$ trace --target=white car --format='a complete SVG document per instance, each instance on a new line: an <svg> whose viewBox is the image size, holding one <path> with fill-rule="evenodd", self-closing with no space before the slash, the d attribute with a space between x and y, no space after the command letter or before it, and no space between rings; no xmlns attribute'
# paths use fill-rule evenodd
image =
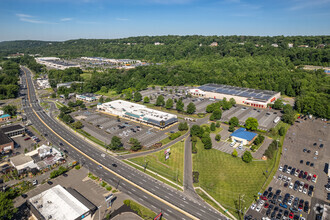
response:
<svg viewBox="0 0 330 220"><path fill-rule="evenodd" d="M291 206L292 204L292 199L289 199L287 204Z"/></svg>
<svg viewBox="0 0 330 220"><path fill-rule="evenodd" d="M282 181L286 182L287 178L287 176L283 176Z"/></svg>
<svg viewBox="0 0 330 220"><path fill-rule="evenodd" d="M287 180L289 182L291 182L292 178L290 177L288 177Z"/></svg>
<svg viewBox="0 0 330 220"><path fill-rule="evenodd" d="M253 210L256 208L256 204L254 204L256 203L252 204L250 208Z"/></svg>
<svg viewBox="0 0 330 220"><path fill-rule="evenodd" d="M315 151L315 155L318 156L318 151Z"/></svg>
<svg viewBox="0 0 330 220"><path fill-rule="evenodd" d="M294 172L296 173L293 175L297 177L299 174L298 172Z"/></svg>
<svg viewBox="0 0 330 220"><path fill-rule="evenodd" d="M260 212L261 208L261 206L257 206L255 210L258 212Z"/></svg>
<svg viewBox="0 0 330 220"><path fill-rule="evenodd" d="M281 165L279 168L279 172L280 170L282 173L283 167Z"/></svg>
<svg viewBox="0 0 330 220"><path fill-rule="evenodd" d="M303 186L300 186L299 188L299 192L302 192L303 188Z"/></svg>
<svg viewBox="0 0 330 220"><path fill-rule="evenodd" d="M305 187L303 190L304 195L305 194L307 194L307 189Z"/></svg>
<svg viewBox="0 0 330 220"><path fill-rule="evenodd" d="M293 189L293 183L291 182L289 186L290 189Z"/></svg>
<svg viewBox="0 0 330 220"><path fill-rule="evenodd" d="M300 217L299 220L305 220L305 218L304 217Z"/></svg>

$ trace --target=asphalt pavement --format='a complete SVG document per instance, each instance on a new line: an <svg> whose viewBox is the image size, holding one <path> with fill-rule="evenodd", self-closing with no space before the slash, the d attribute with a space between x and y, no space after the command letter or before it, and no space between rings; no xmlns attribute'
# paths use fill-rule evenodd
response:
<svg viewBox="0 0 330 220"><path fill-rule="evenodd" d="M90 171L101 177L106 181L115 186L123 192L128 194L134 199L157 213L162 211L166 219L227 219L221 213L217 212L207 204L187 197L185 194L137 170L115 158L102 152L80 138L68 132L65 128L43 111L38 102L38 98L35 93L34 87L31 78L31 73L27 68L22 67L26 75L22 72L22 81L28 91L29 95L22 99L23 108L27 117L40 132L50 141L54 144L60 146L60 148L67 151L69 156L79 161L82 165L87 167ZM117 164L117 168L112 166L113 163Z"/></svg>

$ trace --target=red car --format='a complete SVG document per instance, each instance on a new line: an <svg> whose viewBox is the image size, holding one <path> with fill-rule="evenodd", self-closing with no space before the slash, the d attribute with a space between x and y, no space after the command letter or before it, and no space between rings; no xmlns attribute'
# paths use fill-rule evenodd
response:
<svg viewBox="0 0 330 220"><path fill-rule="evenodd" d="M292 211L289 215L289 218L292 219L293 219L294 215Z"/></svg>
<svg viewBox="0 0 330 220"><path fill-rule="evenodd" d="M264 196L260 196L261 199L267 201L268 200L267 197Z"/></svg>
<svg viewBox="0 0 330 220"><path fill-rule="evenodd" d="M26 141L32 138L28 137L23 140Z"/></svg>
<svg viewBox="0 0 330 220"><path fill-rule="evenodd" d="M269 207L269 203L265 203L264 208L268 208Z"/></svg>

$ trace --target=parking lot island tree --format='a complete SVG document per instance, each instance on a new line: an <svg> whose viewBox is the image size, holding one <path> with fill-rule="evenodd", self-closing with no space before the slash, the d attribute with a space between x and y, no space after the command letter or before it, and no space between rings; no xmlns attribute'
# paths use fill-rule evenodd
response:
<svg viewBox="0 0 330 220"><path fill-rule="evenodd" d="M239 119L236 117L232 117L231 119L230 117L229 124L235 126L233 127L237 127L239 124Z"/></svg>
<svg viewBox="0 0 330 220"><path fill-rule="evenodd" d="M246 129L254 131L257 130L259 125L257 119L252 117L250 117L245 121L245 125Z"/></svg>
<svg viewBox="0 0 330 220"><path fill-rule="evenodd" d="M176 104L176 110L180 112L184 111L184 104L181 99L179 99Z"/></svg>
<svg viewBox="0 0 330 220"><path fill-rule="evenodd" d="M169 98L170 99L167 99L165 106L166 109L172 109L173 107L173 99Z"/></svg>
<svg viewBox="0 0 330 220"><path fill-rule="evenodd" d="M215 140L219 142L221 140L221 136L222 135L218 134L215 136Z"/></svg>
<svg viewBox="0 0 330 220"><path fill-rule="evenodd" d="M111 142L109 146L111 150L121 150L119 149L123 148L123 145L120 138L116 136L113 136L111 140Z"/></svg>
<svg viewBox="0 0 330 220"><path fill-rule="evenodd" d="M214 122L212 122L210 126L210 130L213 131L215 131L216 130L216 126Z"/></svg>
<svg viewBox="0 0 330 220"><path fill-rule="evenodd" d="M145 98L144 96L143 102L146 103L150 103L150 100L148 96L146 96Z"/></svg>
<svg viewBox="0 0 330 220"><path fill-rule="evenodd" d="M196 107L194 103L190 102L187 107L187 108L186 112L189 114L193 114L196 110Z"/></svg>
<svg viewBox="0 0 330 220"><path fill-rule="evenodd" d="M165 105L164 96L163 95L159 95L157 98L155 105L158 106L164 106Z"/></svg>
<svg viewBox="0 0 330 220"><path fill-rule="evenodd" d="M129 142L131 145L131 150L133 151L137 151L141 149L142 149L142 145L141 144L138 140L139 139L134 138L130 138Z"/></svg>
<svg viewBox="0 0 330 220"><path fill-rule="evenodd" d="M238 153L236 149L234 149L233 153L232 151L232 156L235 157L239 156L238 155Z"/></svg>
<svg viewBox="0 0 330 220"><path fill-rule="evenodd" d="M81 121L74 121L76 122L72 123L72 127L76 129L80 129L84 126L83 125Z"/></svg>

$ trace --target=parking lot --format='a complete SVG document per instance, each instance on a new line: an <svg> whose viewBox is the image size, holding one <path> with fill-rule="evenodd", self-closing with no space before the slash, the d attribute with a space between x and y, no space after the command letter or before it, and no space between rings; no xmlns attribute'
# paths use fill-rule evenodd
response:
<svg viewBox="0 0 330 220"><path fill-rule="evenodd" d="M247 118L252 117L257 119L259 124L259 129L264 130L268 130L276 125L278 123L274 123L275 118L277 117L281 117L282 115L280 111L271 109L264 109L249 107L247 106L237 105L235 106L234 106L230 109L223 112L222 116L221 121L229 121L231 117L236 117L238 118L241 125L244 125Z"/></svg>
<svg viewBox="0 0 330 220"><path fill-rule="evenodd" d="M319 119L298 119L299 123L295 123L288 131L283 146L282 155L279 168L269 186L273 188L272 193L274 194L278 189L282 192L275 198L268 193L266 202L260 206L260 210L256 211L257 207L248 210L247 215L251 215L255 218L260 219L264 216L269 208L265 208L265 203L273 204L271 211L268 211L268 217L271 217L275 207L282 209L282 218L285 210L286 210L298 219L312 219L313 214L313 209L316 200L325 202L327 194L324 185L328 183L327 173L325 169L329 161L329 126L324 122ZM283 201L286 194L290 194L287 200ZM275 212L277 217L280 210ZM282 196L281 201L279 201L279 196ZM260 199L258 203L262 202ZM306 204L308 208L305 208Z"/></svg>
<svg viewBox="0 0 330 220"><path fill-rule="evenodd" d="M149 147L158 142L169 136L165 133L177 131L177 125L172 126L171 129L161 130L154 128L135 122L128 120L122 119L118 120L116 117L100 113L93 113L85 114L83 113L79 115L73 117L81 119L81 120L84 125L82 129L96 138L104 142L109 145L113 136L117 136L121 138L125 149L129 149L131 147L128 143L131 138L135 138L139 140L144 147Z"/></svg>
<svg viewBox="0 0 330 220"><path fill-rule="evenodd" d="M174 100L175 99L177 100L181 98L186 108L189 103L192 102L195 104L196 108L196 113L205 113L205 112L207 105L212 104L214 101L207 99L195 97L190 98L186 96L186 91L190 89L189 87L175 87L171 88L167 88L167 91L163 90L159 88L152 89L150 88L147 90L141 91L141 96L142 94L143 98L147 96L147 97L151 98L149 103L155 104L158 96L163 95L166 103L166 100L170 98ZM172 89L172 93L171 94L170 89ZM175 107L175 102L174 104L174 109ZM176 91L174 90L177 89Z"/></svg>

